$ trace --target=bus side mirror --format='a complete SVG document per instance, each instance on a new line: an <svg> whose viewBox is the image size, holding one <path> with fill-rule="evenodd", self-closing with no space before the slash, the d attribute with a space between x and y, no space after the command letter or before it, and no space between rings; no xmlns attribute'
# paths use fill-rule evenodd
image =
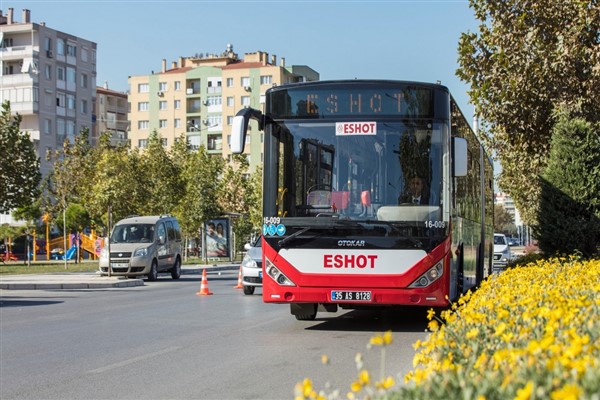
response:
<svg viewBox="0 0 600 400"><path fill-rule="evenodd" d="M241 154L244 150L249 120L252 118L259 122L259 130L263 130L263 115L260 111L249 108L244 108L237 113L233 120L231 132L231 136L230 149L233 154Z"/></svg>
<svg viewBox="0 0 600 400"><path fill-rule="evenodd" d="M453 174L455 177L466 176L467 174L467 141L463 138L455 137L452 139L453 161Z"/></svg>
<svg viewBox="0 0 600 400"><path fill-rule="evenodd" d="M246 132L245 121L245 117L238 115L233 118L231 133L231 141L230 146L231 152L235 154L239 154L243 152L245 145Z"/></svg>

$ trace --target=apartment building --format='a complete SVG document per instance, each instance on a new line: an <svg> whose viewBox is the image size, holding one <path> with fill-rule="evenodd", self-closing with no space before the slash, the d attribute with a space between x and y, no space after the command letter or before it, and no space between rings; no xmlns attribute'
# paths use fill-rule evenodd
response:
<svg viewBox="0 0 600 400"><path fill-rule="evenodd" d="M286 66L284 57L277 63L277 56L261 51L246 53L242 59L233 51L233 46L229 45L222 54L198 54L191 57L181 57L167 68L167 61L163 60L160 72L129 77L129 116L130 126L129 137L132 147L145 148L150 133L155 130L159 133L165 146L170 147L183 135L190 146L197 149L201 144L211 153L228 158L231 154L229 147L232 121L236 113L244 107L250 107L264 111L265 91L272 86L286 83L319 80L319 74L311 68L304 65ZM258 131L256 123L251 122L245 153L250 161L251 171L262 162L262 132Z"/></svg>
<svg viewBox="0 0 600 400"><path fill-rule="evenodd" d="M21 23L15 20L14 9L9 8L5 16L0 10L0 101L10 100L12 112L18 112L22 117L21 130L29 134L41 162L41 171L44 176L52 170L52 164L46 160L46 152L61 148L65 139L74 140L76 134L86 127L93 131L93 107L96 88L96 43L70 34L49 28L42 22L38 24L31 21L31 12L26 9L22 10Z"/></svg>
<svg viewBox="0 0 600 400"><path fill-rule="evenodd" d="M108 132L111 134L111 146L123 145L127 143L127 133L129 125L128 120L128 98L127 93L115 91L108 88L108 82L105 82L103 86L96 87L96 95L94 108L95 116L95 122L93 131L90 140L93 147L96 144L101 134Z"/></svg>

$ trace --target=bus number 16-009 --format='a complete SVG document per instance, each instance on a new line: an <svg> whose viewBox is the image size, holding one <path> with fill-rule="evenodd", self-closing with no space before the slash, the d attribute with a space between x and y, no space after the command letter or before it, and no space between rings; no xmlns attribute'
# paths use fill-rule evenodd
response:
<svg viewBox="0 0 600 400"><path fill-rule="evenodd" d="M430 220L428 221L424 221L426 229L427 228L445 228L446 224L446 222L444 221L434 221Z"/></svg>

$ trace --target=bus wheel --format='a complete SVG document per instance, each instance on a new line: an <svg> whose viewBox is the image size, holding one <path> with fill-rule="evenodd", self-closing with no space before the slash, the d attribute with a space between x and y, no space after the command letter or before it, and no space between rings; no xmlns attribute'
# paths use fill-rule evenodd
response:
<svg viewBox="0 0 600 400"><path fill-rule="evenodd" d="M296 303L292 303L290 306L290 311L292 315L294 315L297 320L315 320L317 312L317 303L306 303L300 304Z"/></svg>

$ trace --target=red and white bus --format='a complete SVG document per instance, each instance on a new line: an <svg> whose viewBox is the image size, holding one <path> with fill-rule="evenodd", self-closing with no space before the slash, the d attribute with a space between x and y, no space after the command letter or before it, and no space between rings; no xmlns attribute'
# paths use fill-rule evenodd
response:
<svg viewBox="0 0 600 400"><path fill-rule="evenodd" d="M413 82L370 80L322 81L283 85L267 90L264 111L244 108L234 117L231 141L232 153L243 152L249 122L264 131L263 242L263 298L265 302L290 304L292 314L299 320L313 320L318 311L336 312L338 308L356 308L368 306L409 305L432 307L446 306L463 292L475 286L491 272L493 233L493 165L445 86Z"/></svg>

